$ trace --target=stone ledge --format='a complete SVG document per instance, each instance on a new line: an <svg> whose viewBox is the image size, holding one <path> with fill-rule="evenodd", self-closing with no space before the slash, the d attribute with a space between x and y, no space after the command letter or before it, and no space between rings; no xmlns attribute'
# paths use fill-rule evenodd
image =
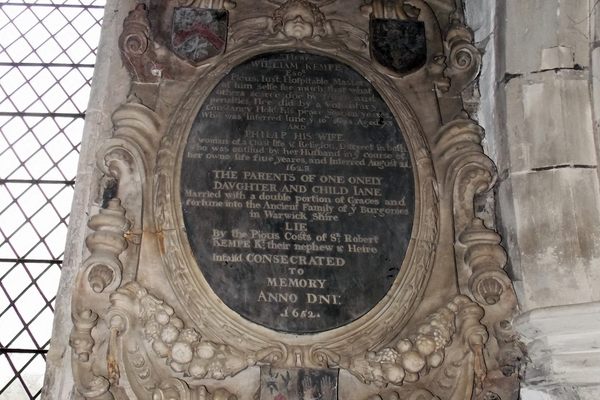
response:
<svg viewBox="0 0 600 400"><path fill-rule="evenodd" d="M594 302L536 309L525 313L516 318L514 325L517 331L522 335L522 339L527 345L530 361L525 372L524 386L537 389L550 391L563 387L585 387L600 396L600 384L598 380L600 373L600 302ZM597 386L597 392L592 388Z"/></svg>

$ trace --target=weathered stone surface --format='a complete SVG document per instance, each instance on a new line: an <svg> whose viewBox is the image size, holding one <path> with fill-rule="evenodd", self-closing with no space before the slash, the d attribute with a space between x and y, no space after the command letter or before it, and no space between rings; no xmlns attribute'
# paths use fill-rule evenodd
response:
<svg viewBox="0 0 600 400"><path fill-rule="evenodd" d="M486 8L478 0L466 0L465 5L465 13L469 26L473 29L475 42L482 53L482 67L478 82L479 107L475 117L485 130L485 134L482 144L487 155L494 160L500 172L508 168L509 162L506 158L505 152L501 151L505 145L506 135L499 133L504 131L499 127L503 123L504 111L500 106L502 93L498 89L498 78L504 75L502 55L498 51L499 41L502 35L497 26L497 22L502 16L496 0L491 0Z"/></svg>
<svg viewBox="0 0 600 400"><path fill-rule="evenodd" d="M531 0L527 1L510 0L506 2L506 37L505 41L506 67L506 72L512 74L525 74L548 68L561 68L561 64L542 63L542 59L549 60L543 56L545 49L551 49L562 46L572 49L574 55L573 64L567 67L571 68L576 64L583 66L589 65L589 55L587 43L587 33L589 29L589 11L587 3L576 0L561 1L557 0Z"/></svg>
<svg viewBox="0 0 600 400"><path fill-rule="evenodd" d="M594 141L589 90L586 71L547 71L534 76L514 78L506 84L506 97L508 106L506 114L508 155L510 155L510 171L514 173L563 165L580 165L593 166L597 164Z"/></svg>
<svg viewBox="0 0 600 400"><path fill-rule="evenodd" d="M597 220L597 199L593 191L583 189L597 187L596 158L587 74L576 71L547 71L534 76L513 78L506 84L507 120L506 156L510 162L506 165L508 180L501 184L499 198L508 248L522 306L527 309L548 305L590 301L597 298L597 293L585 282L598 278L594 268L598 252L592 238L599 235L592 221ZM535 277L543 275L548 267L557 274L569 275L559 281L566 285L558 297L549 295L556 283L556 274L540 279ZM575 235L566 235L565 232L579 232Z"/></svg>
<svg viewBox="0 0 600 400"><path fill-rule="evenodd" d="M600 221L597 175L595 169L583 169L566 168L521 174L512 174L509 179L510 187L504 181L500 186L499 192L510 191L501 195L501 199L513 199L514 219L503 218L503 224L510 227L509 232L513 233L514 246L508 246L514 268L520 271L520 281L515 283L522 310L530 310L540 307L594 301L600 299L600 289L596 283L600 278L600 270L596 267L600 261L599 231Z"/></svg>
<svg viewBox="0 0 600 400"><path fill-rule="evenodd" d="M564 46L555 46L557 47L546 48L542 50L542 54L540 70L544 70L566 68L573 68L574 64L574 53L572 48Z"/></svg>
<svg viewBox="0 0 600 400"><path fill-rule="evenodd" d="M587 387L587 389L579 392L580 397L562 397L560 398L588 399L592 393L597 393L600 387L597 377L600 373L600 303L595 302L545 308L525 313L517 318L516 327L528 345L528 355L531 361L526 373L527 386L535 389L554 390L563 386L576 386Z"/></svg>

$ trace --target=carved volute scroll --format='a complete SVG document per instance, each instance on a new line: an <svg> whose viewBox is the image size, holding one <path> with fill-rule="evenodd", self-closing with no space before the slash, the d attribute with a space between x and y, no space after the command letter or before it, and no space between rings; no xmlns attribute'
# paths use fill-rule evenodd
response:
<svg viewBox="0 0 600 400"><path fill-rule="evenodd" d="M94 232L87 237L86 242L91 254L84 262L84 268L86 269L87 279L94 292L100 293L107 289L114 290L119 287L122 279L122 265L118 257L127 247L127 242L124 237L125 232L129 229L129 223L125 216L125 210L121 205L119 199L111 199L108 203L106 208L100 210L98 214L92 217L89 222L89 226Z"/></svg>
<svg viewBox="0 0 600 400"><path fill-rule="evenodd" d="M495 185L496 169L481 147L482 129L464 113L460 95L478 75L481 60L454 0L259 0L252 2L221 0L135 1L119 38L119 51L132 80L129 99L112 112L114 133L97 152L99 200L91 215L86 243L90 252L81 268L73 298L72 364L78 393L85 399L224 400L344 399L349 400L422 400L513 399L520 349L509 322L516 303L510 281L504 271L507 259L499 234L486 226L474 208L474 200Z"/></svg>

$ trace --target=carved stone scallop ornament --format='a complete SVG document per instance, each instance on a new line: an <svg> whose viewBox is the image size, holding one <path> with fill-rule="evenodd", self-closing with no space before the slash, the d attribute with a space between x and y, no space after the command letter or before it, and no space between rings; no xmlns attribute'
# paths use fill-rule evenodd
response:
<svg viewBox="0 0 600 400"><path fill-rule="evenodd" d="M214 0L176 1L140 1L125 21L119 47L132 79L129 100L113 112L114 134L97 152L99 203L91 212L88 256L81 269L73 298L73 369L78 392L88 399L414 399L514 399L518 348L508 320L515 305L511 284L503 270L506 259L499 236L485 225L491 221L474 211L474 199L494 185L495 169L480 147L482 130L462 112L460 94L473 80L480 63L454 2L413 0L289 0L246 2ZM403 29L401 44L370 34L374 20L393 26L419 25L419 30ZM385 63L405 59L406 44L419 42L419 60L406 69ZM444 57L456 57L458 50L473 55L460 60L460 68L445 69ZM210 40L220 45L215 51L202 51Z"/></svg>

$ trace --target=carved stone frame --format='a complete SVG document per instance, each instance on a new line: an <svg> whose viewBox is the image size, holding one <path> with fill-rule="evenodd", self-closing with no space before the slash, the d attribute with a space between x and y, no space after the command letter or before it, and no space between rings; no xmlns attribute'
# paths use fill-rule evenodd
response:
<svg viewBox="0 0 600 400"><path fill-rule="evenodd" d="M467 27L449 14L436 10L423 0L389 0L402 12L380 14L385 0L353 1L357 6L347 21L328 18L313 1L312 11L320 16L319 36L292 38L273 23L277 14L266 0L260 3L253 18L232 14L227 52L193 66L161 47L165 37L149 24L177 2L148 0L138 4L125 21L119 43L125 66L132 75L131 97L112 114L114 136L101 145L97 155L98 182L105 201L92 212L86 244L91 253L81 267L73 296L72 315L74 326L70 339L73 369L78 392L87 399L128 399L130 393L139 398L170 399L230 399L230 393L213 387L221 385L231 389L238 373L256 364L280 367L340 367L378 399L494 399L514 391L517 361L521 355L508 319L516 304L510 281L503 270L507 258L497 233L487 227L474 208L474 198L490 189L495 181L496 169L481 147L482 129L463 112L461 93L479 72L480 57ZM254 324L232 311L215 295L203 277L192 254L184 229L179 187L182 156L192 122L209 93L232 68L256 55L278 51L298 51L324 55L346 64L370 81L392 112L410 150L416 191L413 233L401 269L387 295L365 315L343 327L319 333L302 335L282 333ZM399 77L369 59L366 15L388 18L404 18L401 7L405 4L421 9L418 19L425 22L428 45L427 64L415 73ZM234 1L210 0L215 8L234 7ZM161 3L156 16L149 16L147 5ZM450 20L442 30L437 15L446 15ZM195 0L188 3L200 7L206 0ZM279 0L282 5L307 0Z"/></svg>

